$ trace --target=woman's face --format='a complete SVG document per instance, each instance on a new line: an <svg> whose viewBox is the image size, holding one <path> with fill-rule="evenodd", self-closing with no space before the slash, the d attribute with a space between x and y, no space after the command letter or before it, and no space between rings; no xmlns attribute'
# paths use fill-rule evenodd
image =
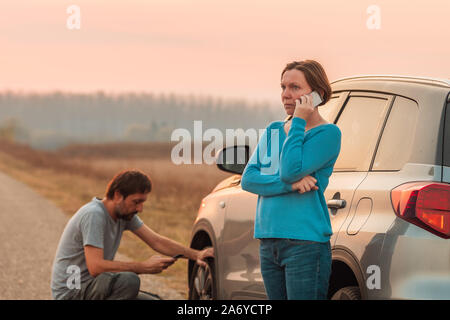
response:
<svg viewBox="0 0 450 320"><path fill-rule="evenodd" d="M302 96L308 94L312 92L312 90L307 82L303 72L295 69L293 69L285 72L282 77L281 82L281 90L282 88L281 99L283 104L286 112L288 115L292 115L295 110L295 100L298 99Z"/></svg>

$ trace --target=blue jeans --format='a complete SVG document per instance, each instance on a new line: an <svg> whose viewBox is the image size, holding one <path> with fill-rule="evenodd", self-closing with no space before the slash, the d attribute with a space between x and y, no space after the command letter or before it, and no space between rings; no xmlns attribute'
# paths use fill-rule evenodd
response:
<svg viewBox="0 0 450 320"><path fill-rule="evenodd" d="M323 243L311 241L288 239L261 239L260 246L260 251L261 271L263 278L266 291L269 299L274 300L323 300L327 298L328 285L331 272L331 250L330 241Z"/></svg>

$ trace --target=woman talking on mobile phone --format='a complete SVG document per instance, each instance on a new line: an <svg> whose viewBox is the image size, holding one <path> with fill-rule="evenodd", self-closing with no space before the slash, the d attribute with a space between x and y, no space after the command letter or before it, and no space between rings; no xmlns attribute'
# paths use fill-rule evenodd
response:
<svg viewBox="0 0 450 320"><path fill-rule="evenodd" d="M268 299L326 299L331 268L331 252L330 239L332 232L330 220L324 193L341 147L341 132L337 126L326 121L319 113L319 107L329 101L331 94L331 88L324 69L318 62L311 60L288 63L281 74L281 99L288 117L286 121L273 122L266 129L244 171L241 183L242 189L259 195L255 223L254 237L260 240L260 252L261 270ZM315 108L313 100L314 91L318 93L323 101Z"/></svg>

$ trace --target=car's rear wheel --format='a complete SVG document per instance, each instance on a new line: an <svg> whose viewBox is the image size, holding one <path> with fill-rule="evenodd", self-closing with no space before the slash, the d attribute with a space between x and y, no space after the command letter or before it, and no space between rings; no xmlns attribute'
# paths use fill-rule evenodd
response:
<svg viewBox="0 0 450 320"><path fill-rule="evenodd" d="M207 259L207 267L202 267L197 264L194 265L191 275L191 279L189 289L189 300L216 300L216 290L214 270L214 263L213 259Z"/></svg>
<svg viewBox="0 0 450 320"><path fill-rule="evenodd" d="M361 294L359 288L356 286L348 286L350 287L345 287L339 290L332 296L331 300L361 300Z"/></svg>

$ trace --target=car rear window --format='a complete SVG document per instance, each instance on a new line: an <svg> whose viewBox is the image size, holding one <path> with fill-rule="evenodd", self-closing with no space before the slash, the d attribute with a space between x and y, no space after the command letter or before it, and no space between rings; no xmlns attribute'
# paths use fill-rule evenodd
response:
<svg viewBox="0 0 450 320"><path fill-rule="evenodd" d="M337 121L337 125L340 129L342 134L341 150L334 167L334 171L366 171L369 169L377 139L378 139L382 124L385 118L385 112L387 108L388 99L368 96L351 96L348 100L341 115Z"/></svg>
<svg viewBox="0 0 450 320"><path fill-rule="evenodd" d="M382 136L373 165L372 171L392 171L401 170L402 168L409 158L412 150L412 138L415 132L419 114L418 104L415 101L401 97L396 97L385 127Z"/></svg>

